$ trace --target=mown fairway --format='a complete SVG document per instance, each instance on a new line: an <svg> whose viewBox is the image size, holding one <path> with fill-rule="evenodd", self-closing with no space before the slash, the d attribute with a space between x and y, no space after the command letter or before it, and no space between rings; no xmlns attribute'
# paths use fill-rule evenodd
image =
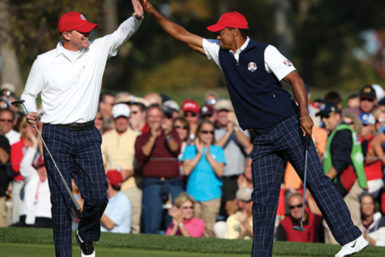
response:
<svg viewBox="0 0 385 257"><path fill-rule="evenodd" d="M100 240L96 245L97 257L119 257L121 256L144 257L245 257L250 256L251 240L227 240L207 238L196 238L168 237L160 235L121 235L117 234L103 233ZM54 256L54 251L52 235L52 231L47 229L15 228L0 228L0 256L9 257L31 257ZM276 242L274 246L274 257L296 257L301 256L328 257L333 256L338 250L340 246L321 244L280 242ZM385 248L381 247L369 247L362 252L356 255L358 257L385 257ZM79 256L79 249L74 239L73 256Z"/></svg>

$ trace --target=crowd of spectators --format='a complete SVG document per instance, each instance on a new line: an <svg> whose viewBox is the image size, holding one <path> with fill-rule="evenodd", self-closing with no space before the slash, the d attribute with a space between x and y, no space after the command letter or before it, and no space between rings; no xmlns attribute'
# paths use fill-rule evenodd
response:
<svg viewBox="0 0 385 257"><path fill-rule="evenodd" d="M102 231L121 233L152 233L179 236L232 238L252 238L252 176L251 172L253 131L244 130L239 127L230 99L219 99L215 93L210 91L204 95L202 106L190 98L179 103L165 95L153 93L141 97L122 92L118 94L104 93L100 97L99 110L95 118L95 124L102 136L102 151L108 186L107 194L109 202L101 221ZM323 98L311 100L309 92L309 110L315 124L312 138L324 167L325 175L329 177L343 197L352 215L353 222L359 227L372 245L385 246L385 219L383 215L385 211L384 167L385 163L385 104L384 91L380 85L366 85L358 92L349 96L344 107L342 98L338 92L327 92ZM27 124L23 116L10 103L17 98L9 85L3 85L0 92L0 226L23 226L52 227L51 221L48 182L42 154L42 144L34 129ZM302 183L292 166L288 163L282 178L281 192L277 208L276 231L276 240L336 243L326 224L322 220L322 215L311 195L311 189L305 192L306 204L302 206ZM303 206L305 209L304 224L305 232L294 231L292 227L301 223ZM73 194L81 205L81 196L73 180ZM78 221L75 211L74 224Z"/></svg>

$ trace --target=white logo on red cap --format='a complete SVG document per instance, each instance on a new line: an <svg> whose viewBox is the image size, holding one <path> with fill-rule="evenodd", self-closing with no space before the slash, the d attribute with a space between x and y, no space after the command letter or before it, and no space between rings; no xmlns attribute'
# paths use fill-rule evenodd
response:
<svg viewBox="0 0 385 257"><path fill-rule="evenodd" d="M87 20L83 14L81 14L80 17L83 21L86 21Z"/></svg>
<svg viewBox="0 0 385 257"><path fill-rule="evenodd" d="M258 69L257 68L257 67L256 63L252 62L251 61L248 65L248 69L249 71L253 72Z"/></svg>

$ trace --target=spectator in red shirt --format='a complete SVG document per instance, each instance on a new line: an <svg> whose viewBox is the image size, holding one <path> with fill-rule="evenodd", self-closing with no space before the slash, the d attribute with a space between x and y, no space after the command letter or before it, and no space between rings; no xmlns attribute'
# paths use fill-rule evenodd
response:
<svg viewBox="0 0 385 257"><path fill-rule="evenodd" d="M165 117L162 109L159 105L155 104L147 107L147 121L150 131L137 137L135 144L135 153L143 172L144 179L143 184L142 213L144 229L144 233L159 233L162 229L161 225L163 218L167 219L165 229L171 221L170 216L165 217L167 213L163 210L169 206L174 199L183 191L182 187L182 183L179 177L179 163L177 158L179 154L181 146L181 141L177 132L172 129L172 119Z"/></svg>
<svg viewBox="0 0 385 257"><path fill-rule="evenodd" d="M299 231L293 230L293 226L298 225L299 227L302 216L302 194L295 192L288 195L286 204L289 210L289 215L283 219L277 229L276 236L279 241L306 242L319 242L320 237L321 233L321 225L322 217L318 216L307 210L305 210L304 227L306 231Z"/></svg>

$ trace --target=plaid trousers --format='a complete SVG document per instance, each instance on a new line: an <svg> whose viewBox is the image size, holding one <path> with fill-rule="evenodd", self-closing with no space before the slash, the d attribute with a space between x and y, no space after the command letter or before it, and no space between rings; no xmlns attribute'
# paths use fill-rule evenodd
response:
<svg viewBox="0 0 385 257"><path fill-rule="evenodd" d="M289 118L268 129L255 129L257 135L253 142L254 146L252 154L252 176L254 189L252 194L253 206L253 229L254 235L252 249L252 257L263 257L272 256L274 232L274 225L277 209L278 199L286 162L289 161L295 169L302 180L304 173L304 140L297 115L294 115ZM361 233L359 229L353 225L349 211L339 192L338 192L330 179L325 175L320 161L317 155L313 142L311 141L308 151L307 185L331 230L334 236L341 245L345 244L359 237Z"/></svg>
<svg viewBox="0 0 385 257"><path fill-rule="evenodd" d="M101 143L102 139L100 133L94 126L81 130L72 130L58 125L44 124L43 129L42 136L68 185L71 189L71 178L73 176L84 200L84 204L80 219L78 230L81 237L84 241L95 241L99 240L100 234L100 219L106 206L108 199L106 195L107 185L101 152ZM55 248L56 257L72 257L72 243L71 216L73 204L55 167L51 159L44 148L44 159L48 174L49 184L51 195L53 227Z"/></svg>

